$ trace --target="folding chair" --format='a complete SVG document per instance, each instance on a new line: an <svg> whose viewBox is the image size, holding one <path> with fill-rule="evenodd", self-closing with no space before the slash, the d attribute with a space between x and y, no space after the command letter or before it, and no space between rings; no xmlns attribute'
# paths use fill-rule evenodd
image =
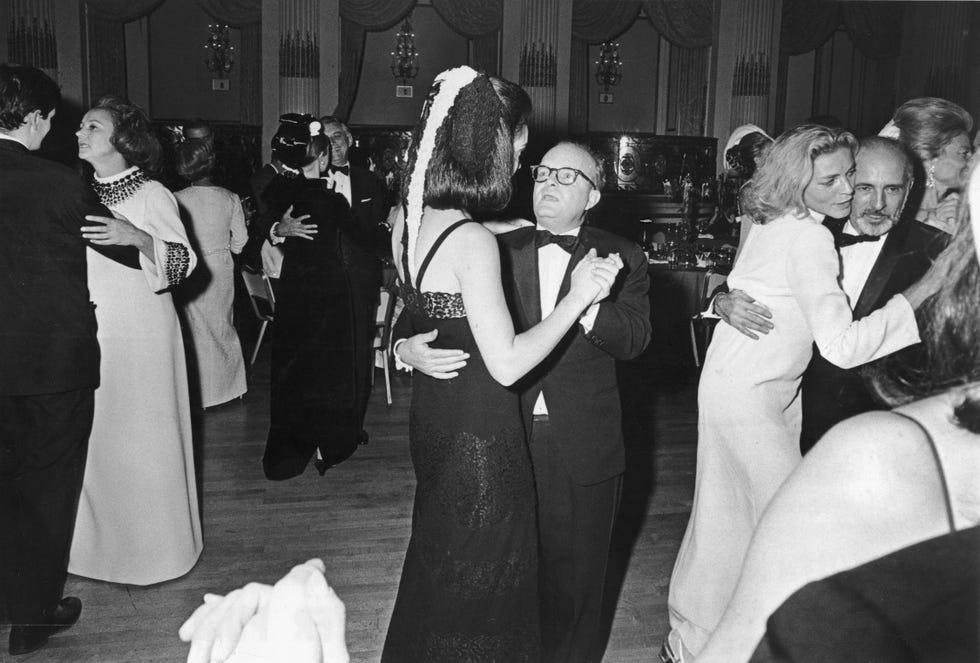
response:
<svg viewBox="0 0 980 663"><path fill-rule="evenodd" d="M258 337L250 361L250 365L254 365L268 324L274 320L275 302L275 297L270 280L263 270L255 273L243 268L240 272L254 312L261 325Z"/></svg>
<svg viewBox="0 0 980 663"><path fill-rule="evenodd" d="M390 289L382 287L380 291L379 303L376 315L375 326L375 335L373 347L376 353L381 359L385 382L387 406L392 405L392 398L390 376L392 333L392 328L397 298L397 288ZM374 375L372 371L372 384Z"/></svg>

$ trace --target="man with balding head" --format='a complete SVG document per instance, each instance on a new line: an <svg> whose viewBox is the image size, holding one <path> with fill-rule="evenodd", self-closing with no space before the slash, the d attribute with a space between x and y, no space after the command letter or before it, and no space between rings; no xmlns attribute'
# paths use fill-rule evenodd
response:
<svg viewBox="0 0 980 663"><path fill-rule="evenodd" d="M863 139L855 158L856 168L851 213L848 219L825 219L824 224L834 235L841 258L840 284L849 300L855 319L863 318L884 305L894 294L901 293L927 271L935 257L945 246L947 234L909 218L902 219L905 202L913 180L912 162L904 148L895 140L876 136ZM814 345L813 357L803 376L801 387L802 409L801 452L806 454L831 427L845 419L880 407L865 386L861 376L861 368L841 369L823 358ZM760 304L748 304L744 297L736 292L716 298L715 310L725 319L735 318L735 327L744 333L768 333L768 324L759 315L768 313ZM917 352L914 346L902 352ZM778 327L778 319L771 322Z"/></svg>
<svg viewBox="0 0 980 663"><path fill-rule="evenodd" d="M563 142L553 147L531 171L534 183L532 198L536 224L499 235L503 285L518 334L541 322L568 291L571 271L592 248L602 257L617 253L625 264L606 299L590 307L549 356L514 386L520 391L538 500L540 611L544 663L570 663L602 660L599 618L612 530L619 502L625 458L615 360L633 359L644 350L651 336L646 257L635 243L603 230L584 225L589 211L599 202L604 179L601 160L582 144ZM449 378L467 369L456 351L428 349L421 335L409 338L396 347L402 362L435 377ZM433 358L444 362L441 370Z"/></svg>

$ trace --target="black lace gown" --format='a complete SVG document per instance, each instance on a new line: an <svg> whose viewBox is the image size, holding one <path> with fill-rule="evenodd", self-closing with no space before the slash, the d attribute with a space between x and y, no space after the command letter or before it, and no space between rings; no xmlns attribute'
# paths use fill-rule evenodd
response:
<svg viewBox="0 0 980 663"><path fill-rule="evenodd" d="M430 258L457 224L443 234L423 262L414 283L405 264L404 309L416 333L439 329L434 347L463 349L471 356L457 378L442 381L415 372L410 418L410 448L417 481L411 537L381 662L512 663L539 661L536 522L533 478L516 395L497 383L488 373L472 335L459 293L419 292L414 284L421 283Z"/></svg>

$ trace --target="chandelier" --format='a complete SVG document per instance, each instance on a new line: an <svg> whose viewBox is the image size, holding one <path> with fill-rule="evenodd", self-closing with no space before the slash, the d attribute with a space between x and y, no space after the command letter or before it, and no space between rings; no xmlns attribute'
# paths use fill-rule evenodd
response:
<svg viewBox="0 0 980 663"><path fill-rule="evenodd" d="M622 80L622 62L619 55L619 43L605 42L599 45L599 51L598 58L595 63L596 65L595 78L598 84L603 86L604 93L608 93L610 87L617 85Z"/></svg>
<svg viewBox="0 0 980 663"><path fill-rule="evenodd" d="M390 54L391 58L390 67L393 76L397 79L401 79L403 85L407 85L407 80L415 77L418 72L418 53L416 49L414 39L415 35L407 18L396 35L395 49Z"/></svg>
<svg viewBox="0 0 980 663"><path fill-rule="evenodd" d="M230 42L229 29L227 25L221 24L209 24L210 37L204 46L207 51L207 55L204 61L209 71L219 77L224 77L230 72L234 63L234 58L232 54L234 47Z"/></svg>

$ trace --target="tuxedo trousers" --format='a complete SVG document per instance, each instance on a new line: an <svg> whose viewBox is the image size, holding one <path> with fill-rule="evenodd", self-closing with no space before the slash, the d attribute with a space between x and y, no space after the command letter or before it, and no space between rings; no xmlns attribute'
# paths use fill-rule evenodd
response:
<svg viewBox="0 0 980 663"><path fill-rule="evenodd" d="M537 494L539 545L539 586L543 660L548 663L581 663L601 660L603 645L600 641L600 617L611 538L622 489L622 474L591 485L580 485L567 472L549 418L535 416L530 436L530 452Z"/></svg>
<svg viewBox="0 0 980 663"><path fill-rule="evenodd" d="M14 625L38 622L44 610L53 608L62 597L68 566L68 560L85 467L94 410L94 388L44 395L0 395L0 593L5 600L9 619Z"/></svg>

